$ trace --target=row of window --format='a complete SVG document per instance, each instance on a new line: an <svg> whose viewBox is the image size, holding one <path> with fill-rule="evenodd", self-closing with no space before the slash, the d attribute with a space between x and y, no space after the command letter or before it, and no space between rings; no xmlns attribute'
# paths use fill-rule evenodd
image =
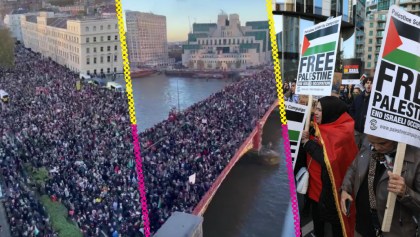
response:
<svg viewBox="0 0 420 237"><path fill-rule="evenodd" d="M244 63L244 64L248 61L246 60L235 60L219 61L209 61L205 60L207 61L199 60L190 60L189 63L196 63L200 62L205 63L213 63L213 64L217 63L221 64L226 63L226 64L239 63Z"/></svg>
<svg viewBox="0 0 420 237"><path fill-rule="evenodd" d="M382 44L382 39L377 39L376 42L376 44L380 44L378 45ZM373 39L369 39L368 42L368 44L373 44Z"/></svg>
<svg viewBox="0 0 420 237"><path fill-rule="evenodd" d="M379 52L381 47L380 45L378 46L376 46L376 52ZM372 52L372 47L368 47L368 52Z"/></svg>
<svg viewBox="0 0 420 237"><path fill-rule="evenodd" d="M55 31L50 29L42 29L38 28L38 25L34 24L36 25L25 25L21 28L26 29L21 32L29 31L33 31L34 34L36 34L44 36L64 39L64 40L73 42L78 43L79 43L79 37L74 36L70 35L60 32Z"/></svg>
<svg viewBox="0 0 420 237"><path fill-rule="evenodd" d="M400 5L400 8L406 11L416 10L416 5L418 8L419 9L420 9L420 5L417 5L413 4L413 6L412 4L410 8L410 5L405 6L407 7L401 7Z"/></svg>
<svg viewBox="0 0 420 237"><path fill-rule="evenodd" d="M49 51L54 53L50 56L54 61L58 62L60 61L62 62L61 58L66 59L64 60L69 60L75 63L75 64L79 64L79 56L74 54L72 54L68 52L63 51L59 49L51 47L48 48L50 49Z"/></svg>
<svg viewBox="0 0 420 237"><path fill-rule="evenodd" d="M237 55L239 54L221 54L223 58L247 58L250 56L242 54ZM203 55L199 55L200 54L196 55L192 55L191 58L219 58L219 54L214 54L206 55L208 54Z"/></svg>
<svg viewBox="0 0 420 237"><path fill-rule="evenodd" d="M383 31L377 31L376 36L377 37L383 37L384 33ZM370 32L369 30L369 36L373 36L374 31L373 33L372 29Z"/></svg>
<svg viewBox="0 0 420 237"><path fill-rule="evenodd" d="M253 53L252 49L240 49L239 51L233 50L235 51L230 51L229 53L234 53L232 54L231 55L231 57L238 57L233 55L237 55L237 53L244 54L249 53ZM202 54L203 51L202 50L192 49L186 49L184 52L187 54L193 55L196 54ZM214 51L214 52L211 50L209 50L205 52L207 52L213 54L216 52L219 54L224 55L229 55L228 53L223 53L224 52L218 51ZM258 53L259 53L258 49L257 52ZM240 55L239 57L241 57Z"/></svg>
<svg viewBox="0 0 420 237"><path fill-rule="evenodd" d="M371 68L372 66L372 62L369 60L372 60L372 56L370 55L368 55L368 60L366 64L366 68ZM375 56L375 62L377 62L379 56L377 53Z"/></svg>
<svg viewBox="0 0 420 237"><path fill-rule="evenodd" d="M86 26L85 29L86 32L89 32L90 31L90 27L88 26ZM100 25L99 29L102 31L103 29L104 31L104 25ZM95 26L92 27L93 32L97 31L97 27ZM111 26L109 23L107 26L107 30L111 30ZM114 29L118 29L118 24L115 24L114 27Z"/></svg>
<svg viewBox="0 0 420 237"><path fill-rule="evenodd" d="M76 55L72 55L71 53L70 58L70 60L76 63L77 64L79 64L79 57Z"/></svg>
<svg viewBox="0 0 420 237"><path fill-rule="evenodd" d="M86 39L86 43L90 43L90 37L87 37ZM104 40L104 36L101 36L100 38L100 42L103 42ZM111 37L109 34L107 37L108 42L109 41L111 41ZM93 37L93 42L97 42L97 37L95 37L97 36ZM118 40L118 35L115 35L114 38L114 40Z"/></svg>
<svg viewBox="0 0 420 237"><path fill-rule="evenodd" d="M99 63L104 63L104 58L105 57L101 56L100 55L99 60L100 58ZM111 56L109 55L108 54L106 62L109 62L107 63L111 62ZM90 59L88 56L86 59L86 64L89 65L90 65ZM93 57L93 64L97 64L97 57ZM118 60L118 56L116 55L114 55L114 62L117 62Z"/></svg>
<svg viewBox="0 0 420 237"><path fill-rule="evenodd" d="M94 76L96 74L98 74L97 71L97 69L94 69L93 72ZM104 69L102 67L100 70L100 74L104 73ZM107 73L110 73L111 71L111 69L109 68L107 68ZM117 72L117 68L115 67L114 66L113 72ZM87 70L87 74L89 74L92 72L89 70Z"/></svg>
<svg viewBox="0 0 420 237"><path fill-rule="evenodd" d="M232 36L232 32L230 31L222 31L222 36L225 37L225 36L228 37Z"/></svg>
<svg viewBox="0 0 420 237"><path fill-rule="evenodd" d="M383 29L385 27L385 23L378 23L377 25L379 26L377 27ZM374 22L370 22L369 26L371 27L369 28L373 28L374 26Z"/></svg>
<svg viewBox="0 0 420 237"><path fill-rule="evenodd" d="M99 48L99 52L104 52L104 47L102 46L100 47ZM88 46L86 49L86 53L88 54L90 53L90 49ZM111 46L107 46L107 52L110 52L111 50ZM97 53L97 48L95 47L93 47L93 53ZM117 51L118 50L118 46L116 45L114 45L114 51Z"/></svg>
<svg viewBox="0 0 420 237"><path fill-rule="evenodd" d="M231 45L249 43L253 43L253 39L238 39L232 38L234 39L198 39L198 44L203 45Z"/></svg>

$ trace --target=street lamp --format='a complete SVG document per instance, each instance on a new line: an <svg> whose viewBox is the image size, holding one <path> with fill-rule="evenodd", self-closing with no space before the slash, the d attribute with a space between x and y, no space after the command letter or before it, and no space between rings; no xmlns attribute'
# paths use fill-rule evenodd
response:
<svg viewBox="0 0 420 237"><path fill-rule="evenodd" d="M180 113L180 106L179 93L178 79L179 80L178 76L176 80L177 84L177 94L178 108L178 113Z"/></svg>

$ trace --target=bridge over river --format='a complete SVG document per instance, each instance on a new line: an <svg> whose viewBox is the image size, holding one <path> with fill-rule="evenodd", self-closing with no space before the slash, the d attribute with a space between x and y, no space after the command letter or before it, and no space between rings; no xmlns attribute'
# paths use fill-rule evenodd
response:
<svg viewBox="0 0 420 237"><path fill-rule="evenodd" d="M262 114L260 122L261 126L254 129L209 190L194 209L193 214L204 217L204 236L278 236L283 230L283 224L289 202L289 197L287 171L283 157L283 143L281 135L281 125L278 112L274 110L277 105L276 100L269 109ZM170 111L174 106L182 110L222 89L234 81L213 79L208 80L176 77L168 77L164 75L156 75L146 78L133 79L134 98L136 103L136 112L140 132L167 118ZM260 144L266 145L271 142L274 150L281 155L281 163L272 165L261 164L254 153L246 153L255 147L259 148Z"/></svg>

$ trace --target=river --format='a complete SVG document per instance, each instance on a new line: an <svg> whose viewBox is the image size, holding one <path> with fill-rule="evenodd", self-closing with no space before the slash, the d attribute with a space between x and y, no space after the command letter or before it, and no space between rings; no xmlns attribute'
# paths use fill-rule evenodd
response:
<svg viewBox="0 0 420 237"><path fill-rule="evenodd" d="M231 237L278 237L282 236L284 222L290 199L289 194L287 171L283 158L279 165L264 165L258 161L259 157L255 155L246 154L234 167L220 187L204 215L204 223L203 227L204 237L222 236ZM283 142L280 128L281 124L278 112L273 111L266 123L263 132L263 145L271 142L275 150L281 154L284 154Z"/></svg>
<svg viewBox="0 0 420 237"><path fill-rule="evenodd" d="M139 131L143 131L159 122L168 118L168 114L171 109L175 107L178 108L178 100L179 102L179 109L183 110L195 103L208 97L212 94L223 89L230 81L215 79L202 79L175 77L168 77L163 74L142 78L133 78L132 83L136 114L136 118ZM126 83L122 79L118 79L117 82L123 85Z"/></svg>

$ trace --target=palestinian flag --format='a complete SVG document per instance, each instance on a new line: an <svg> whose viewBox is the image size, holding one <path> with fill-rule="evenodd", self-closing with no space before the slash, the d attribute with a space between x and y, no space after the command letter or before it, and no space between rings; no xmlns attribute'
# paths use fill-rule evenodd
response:
<svg viewBox="0 0 420 237"><path fill-rule="evenodd" d="M289 129L288 131L290 142L290 146L291 152L293 157L291 158L295 159L297 155L299 149L298 145L299 143L300 131L292 130ZM293 161L295 161L294 159Z"/></svg>
<svg viewBox="0 0 420 237"><path fill-rule="evenodd" d="M304 35L302 47L302 56L308 56L316 54L328 52L335 51L336 47L339 29L339 24L336 24L329 26Z"/></svg>
<svg viewBox="0 0 420 237"><path fill-rule="evenodd" d="M301 132L303 129L305 121L304 120L305 116L304 112L295 111L288 109L286 109L286 115L288 127L288 133L289 137L290 145L292 160L293 167L295 167L296 159L298 155L300 140L301 136ZM286 108L291 103L287 102L286 104Z"/></svg>
<svg viewBox="0 0 420 237"><path fill-rule="evenodd" d="M418 28L402 21L396 18L391 16L390 19L387 34L383 51L382 58L386 60L391 62L416 71L420 71L420 32Z"/></svg>

